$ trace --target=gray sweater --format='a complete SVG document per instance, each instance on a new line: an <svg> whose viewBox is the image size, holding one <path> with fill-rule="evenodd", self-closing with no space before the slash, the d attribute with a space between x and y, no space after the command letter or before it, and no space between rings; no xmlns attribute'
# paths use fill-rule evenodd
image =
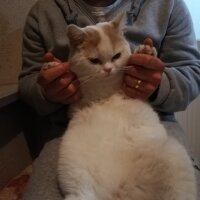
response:
<svg viewBox="0 0 200 200"><path fill-rule="evenodd" d="M187 106L200 92L200 55L197 49L196 42L190 15L187 8L182 0L125 0L105 18L110 19L122 10L126 12L127 22L125 29L125 35L132 48L143 42L146 37L152 38L157 49L159 57L166 65L158 91L154 99L150 101L153 106L162 116L166 116L166 113L173 113L177 111L184 110ZM63 61L67 61L69 53L69 45L66 33L66 28L69 23L73 23L80 26L84 26L97 23L98 21L86 7L80 7L76 0L38 0L29 13L24 30L23 47L23 64L22 71L19 78L19 88L22 99L37 110L41 115L46 115L60 109L63 105L48 102L44 97L42 89L36 82L37 77L42 65L42 58L45 53L49 51Z"/></svg>

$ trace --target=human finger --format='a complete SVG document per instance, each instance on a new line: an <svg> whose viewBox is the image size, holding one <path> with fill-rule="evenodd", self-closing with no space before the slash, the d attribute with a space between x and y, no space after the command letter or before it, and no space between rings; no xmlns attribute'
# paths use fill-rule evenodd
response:
<svg viewBox="0 0 200 200"><path fill-rule="evenodd" d="M147 46L153 47L153 40L150 38L146 38L143 42L144 45L149 45Z"/></svg>
<svg viewBox="0 0 200 200"><path fill-rule="evenodd" d="M47 70L41 69L41 70L38 76L38 80L37 80L40 85L46 85L52 82L56 79L64 74L68 71L69 71L69 64L67 63L62 63L58 65L57 65L54 67L52 67Z"/></svg>
<svg viewBox="0 0 200 200"><path fill-rule="evenodd" d="M66 73L49 84L45 85L44 86L45 91L49 93L49 95L56 95L65 88L67 88L71 83L71 82L75 80L75 75L73 73L69 72Z"/></svg>
<svg viewBox="0 0 200 200"><path fill-rule="evenodd" d="M141 80L130 76L125 76L124 79L124 83L130 88L134 88L132 89L138 90L143 93L147 95L153 93L157 87L157 84L154 84L144 81Z"/></svg>
<svg viewBox="0 0 200 200"><path fill-rule="evenodd" d="M62 102L64 103L62 104L71 104L75 103L81 99L81 93L79 89L76 93L69 97L65 99L64 98Z"/></svg>
<svg viewBox="0 0 200 200"><path fill-rule="evenodd" d="M126 95L130 97L135 99L139 99L146 100L147 98L146 94L143 92L134 88L130 87L124 82L122 85L122 89Z"/></svg>
<svg viewBox="0 0 200 200"><path fill-rule="evenodd" d="M144 67L138 66L132 66L130 69L125 72L125 76L128 75L126 76L131 76L131 77L136 79L137 80L141 80L147 82L149 82L153 84L157 84L157 82L160 82L162 75L163 74L159 71L155 71L143 68Z"/></svg>
<svg viewBox="0 0 200 200"><path fill-rule="evenodd" d="M44 62L52 62L53 61L61 63L61 60L60 60L54 56L51 52L48 52L44 54L43 59Z"/></svg>
<svg viewBox="0 0 200 200"><path fill-rule="evenodd" d="M68 98L74 95L79 89L79 81L77 80L72 81L67 87L66 87L57 94L63 96L66 98Z"/></svg>
<svg viewBox="0 0 200 200"><path fill-rule="evenodd" d="M129 59L128 64L129 65L136 65L141 66L148 69L159 71L163 71L164 69L164 64L159 58L151 56L152 55L142 54L132 54Z"/></svg>

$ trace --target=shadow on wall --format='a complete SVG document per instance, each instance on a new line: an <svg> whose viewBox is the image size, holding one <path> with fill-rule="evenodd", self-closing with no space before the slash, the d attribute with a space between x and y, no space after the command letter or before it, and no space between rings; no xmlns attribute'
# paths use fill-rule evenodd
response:
<svg viewBox="0 0 200 200"><path fill-rule="evenodd" d="M9 21L7 21L6 17L1 14L0 15L0 25L1 23L0 30L0 61L1 59L0 66L0 86L2 85L13 84L17 83L18 76L21 66L21 54L22 34L23 29L22 27L13 31L9 32Z"/></svg>

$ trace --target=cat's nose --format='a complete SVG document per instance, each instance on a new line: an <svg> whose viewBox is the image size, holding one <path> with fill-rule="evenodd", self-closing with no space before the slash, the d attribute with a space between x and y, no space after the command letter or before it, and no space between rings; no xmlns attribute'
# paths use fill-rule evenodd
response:
<svg viewBox="0 0 200 200"><path fill-rule="evenodd" d="M111 68L104 68L104 70L105 72L110 73L111 72Z"/></svg>

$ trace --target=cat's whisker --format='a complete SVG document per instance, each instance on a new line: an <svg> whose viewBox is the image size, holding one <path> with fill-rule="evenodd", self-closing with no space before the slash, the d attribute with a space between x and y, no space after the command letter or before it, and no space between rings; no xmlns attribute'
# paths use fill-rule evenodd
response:
<svg viewBox="0 0 200 200"><path fill-rule="evenodd" d="M119 71L129 71L129 69L119 69Z"/></svg>
<svg viewBox="0 0 200 200"><path fill-rule="evenodd" d="M96 72L94 73L90 73L92 74L81 77L78 79L80 83L79 87L80 86L83 85L96 77L96 73L97 74L100 72Z"/></svg>
<svg viewBox="0 0 200 200"><path fill-rule="evenodd" d="M89 78L81 82L80 82L79 86L83 85L93 79L95 77L89 77Z"/></svg>
<svg viewBox="0 0 200 200"><path fill-rule="evenodd" d="M125 69L129 69L133 67L131 66L123 66L120 68Z"/></svg>
<svg viewBox="0 0 200 200"><path fill-rule="evenodd" d="M80 79L81 78L78 79L79 83L81 83L78 85L81 85L87 82L93 78L93 76L86 76L88 77L85 76L84 78ZM77 80L73 80L72 83L76 82Z"/></svg>
<svg viewBox="0 0 200 200"><path fill-rule="evenodd" d="M131 70L129 68L127 69L117 69L117 71L126 71Z"/></svg>
<svg viewBox="0 0 200 200"><path fill-rule="evenodd" d="M92 74L84 76L78 78L79 81L87 79L92 76L94 75Z"/></svg>
<svg viewBox="0 0 200 200"><path fill-rule="evenodd" d="M126 71L130 70L132 66L123 66L119 68L118 67L117 71Z"/></svg>
<svg viewBox="0 0 200 200"><path fill-rule="evenodd" d="M83 82L86 81L96 75L96 73L93 73L89 74L85 76L79 77L78 80L79 82ZM74 82L77 80L72 81Z"/></svg>
<svg viewBox="0 0 200 200"><path fill-rule="evenodd" d="M92 76L94 76L99 72L94 72L96 73L92 73L85 76L80 77L77 79L82 80L83 78L83 80L88 78Z"/></svg>
<svg viewBox="0 0 200 200"><path fill-rule="evenodd" d="M120 66L122 67L118 68L118 70L125 69L131 69L133 67L131 66Z"/></svg>

